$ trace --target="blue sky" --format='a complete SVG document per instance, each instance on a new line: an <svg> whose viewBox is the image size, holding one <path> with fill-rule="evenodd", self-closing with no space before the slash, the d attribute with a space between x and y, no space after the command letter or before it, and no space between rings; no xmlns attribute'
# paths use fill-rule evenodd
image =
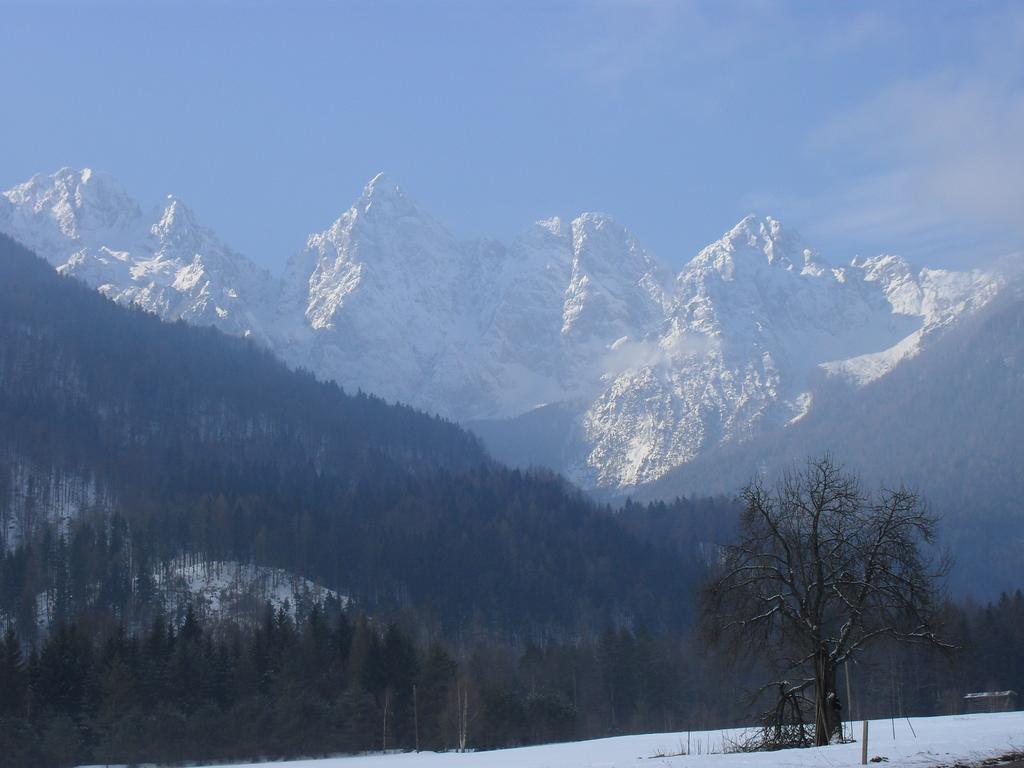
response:
<svg viewBox="0 0 1024 768"><path fill-rule="evenodd" d="M748 212L774 215L798 230L829 260L896 251L925 264L964 266L1022 250L1024 231L1024 3L1016 2L598 2L223 2L74 2L0 0L0 188L61 166L89 166L115 174L143 203L156 205L167 192L181 197L234 247L276 271L311 231L323 229L357 197L366 180L383 168L458 236L510 238L537 218L596 210L612 214L663 260L678 266Z"/></svg>

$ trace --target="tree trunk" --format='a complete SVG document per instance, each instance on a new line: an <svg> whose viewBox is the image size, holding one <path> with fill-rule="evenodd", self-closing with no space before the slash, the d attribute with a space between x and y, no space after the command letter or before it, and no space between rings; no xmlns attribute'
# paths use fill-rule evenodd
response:
<svg viewBox="0 0 1024 768"><path fill-rule="evenodd" d="M457 683L457 720L459 751L465 753L468 743L468 686L465 682Z"/></svg>
<svg viewBox="0 0 1024 768"><path fill-rule="evenodd" d="M835 665L829 660L827 650L823 648L818 651L815 666L815 745L822 746L829 744L834 736L840 733L841 728L840 709L839 701L836 689L836 672Z"/></svg>
<svg viewBox="0 0 1024 768"><path fill-rule="evenodd" d="M412 688L413 700L414 732L415 752L420 753L419 727L418 716L418 709L417 686L414 684Z"/></svg>

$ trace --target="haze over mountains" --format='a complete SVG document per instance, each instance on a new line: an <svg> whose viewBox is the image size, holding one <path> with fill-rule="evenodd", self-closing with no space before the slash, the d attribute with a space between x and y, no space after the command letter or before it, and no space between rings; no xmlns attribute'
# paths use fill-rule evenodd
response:
<svg viewBox="0 0 1024 768"><path fill-rule="evenodd" d="M411 404L474 426L497 457L513 463L546 462L586 487L620 491L657 480L714 452L774 435L804 418L825 392L863 388L912 359L997 296L1007 281L995 272L915 269L895 255L875 256L834 267L773 218L746 217L687 263L677 275L645 250L630 231L604 214L585 213L570 222L555 218L536 222L511 243L459 240L382 174L370 181L354 205L323 231L307 237L278 279L235 252L175 197L148 215L109 175L64 169L51 176L38 175L0 195L0 230L23 242L64 274L78 277L120 303L135 303L167 320L181 319L256 338L288 362L355 389Z"/></svg>

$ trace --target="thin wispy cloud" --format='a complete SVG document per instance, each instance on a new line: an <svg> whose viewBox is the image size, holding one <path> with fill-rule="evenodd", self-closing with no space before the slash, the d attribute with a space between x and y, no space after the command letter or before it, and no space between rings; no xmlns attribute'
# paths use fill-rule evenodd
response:
<svg viewBox="0 0 1024 768"><path fill-rule="evenodd" d="M1009 84L995 85L989 81L946 77L896 85L825 127L821 139L828 149L861 152L866 162L885 170L863 177L853 187L853 202L871 207L867 211L850 210L852 217L892 218L890 211L908 209L920 211L914 217L927 221L945 214L1019 227L1024 226L1020 213L1024 199L1024 90Z"/></svg>
<svg viewBox="0 0 1024 768"><path fill-rule="evenodd" d="M912 241L920 253L961 250L994 256L1017 245L1024 234L1024 62L1024 13L1010 12L1001 24L988 17L974 29L978 56L972 67L957 67L895 82L823 122L812 134L809 151L824 162L838 156L854 160L861 170L843 178L829 193L802 200L796 204L803 218L815 221L815 230L837 239L862 236L868 232L874 241Z"/></svg>
<svg viewBox="0 0 1024 768"><path fill-rule="evenodd" d="M690 47L700 46L702 41L707 39L707 26L700 5L695 2L666 2L662 0L640 0L633 2L609 0L593 4L580 18L581 30L574 30L574 34L558 42L556 60L561 68L575 74L586 86L615 91L624 88L635 79L658 73L664 68L666 59Z"/></svg>

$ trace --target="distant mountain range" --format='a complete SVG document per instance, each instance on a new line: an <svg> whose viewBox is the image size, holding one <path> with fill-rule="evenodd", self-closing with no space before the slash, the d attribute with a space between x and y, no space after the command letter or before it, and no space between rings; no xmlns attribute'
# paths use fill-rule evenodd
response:
<svg viewBox="0 0 1024 768"><path fill-rule="evenodd" d="M585 213L570 222L555 218L539 221L510 243L460 240L417 205L388 176L370 180L359 199L329 227L298 244L281 277L273 276L227 246L180 201L170 196L162 208L147 214L110 175L64 168L53 175L38 175L0 195L0 232L6 232L49 261L60 273L78 277L120 303L133 303L168 320L180 319L255 338L287 362L339 383L440 414L476 428L497 458L516 464L547 463L587 488L622 493L656 481L666 492L707 490L708 457L740 455L743 445L772 446L830 398L847 397L906 365L1003 293L1008 280L995 271L956 272L913 268L898 256L877 256L832 266L774 219L747 217L689 261L677 275L644 249L630 231L603 214ZM744 458L743 471L758 463Z"/></svg>

